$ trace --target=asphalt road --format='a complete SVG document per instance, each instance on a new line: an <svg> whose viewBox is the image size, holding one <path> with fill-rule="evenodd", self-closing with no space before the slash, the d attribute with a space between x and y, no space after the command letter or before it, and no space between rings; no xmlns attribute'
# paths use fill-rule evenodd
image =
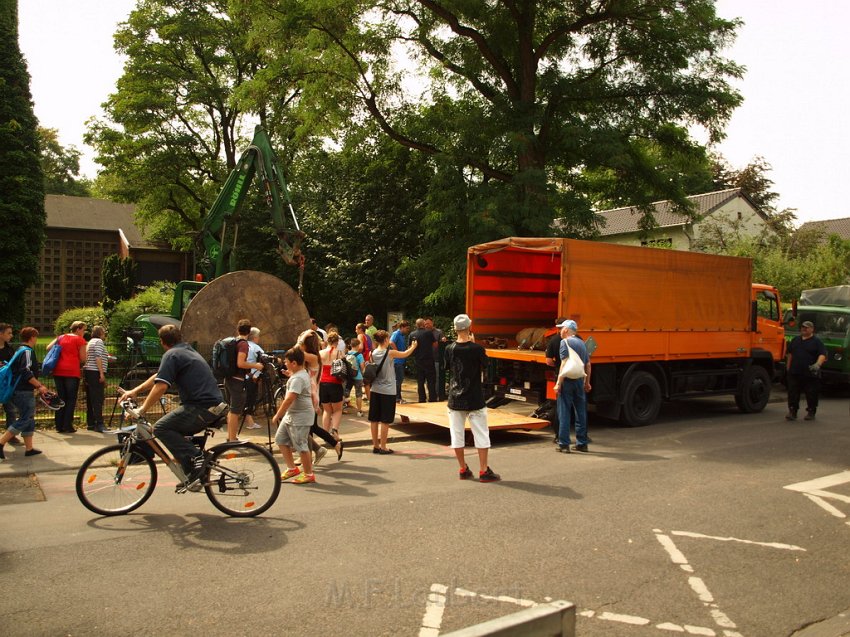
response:
<svg viewBox="0 0 850 637"><path fill-rule="evenodd" d="M782 403L771 403L763 414L740 415L728 399L695 401L665 409L658 424L632 430L593 420L591 454L556 454L548 436L495 432L490 464L505 480L494 484L460 481L446 431L395 445L395 456L377 456L366 446L347 450L342 462L320 466L315 486L284 485L280 499L264 517L248 521L225 518L200 494L176 495L164 480L150 501L134 514L115 518L95 517L76 501L71 471L38 475L46 501L0 506L0 570L7 598L0 619L1 635L218 635L287 634L310 635L435 635L517 611L529 604L564 598L578 605L578 635L635 637L655 635L782 636L850 609L850 422L846 397L825 398L817 422L785 422ZM477 471L477 460L469 449L470 466Z"/></svg>

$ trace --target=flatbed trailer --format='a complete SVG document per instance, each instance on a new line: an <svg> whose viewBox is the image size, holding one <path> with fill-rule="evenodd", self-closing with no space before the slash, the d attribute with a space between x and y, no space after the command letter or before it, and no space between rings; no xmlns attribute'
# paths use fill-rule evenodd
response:
<svg viewBox="0 0 850 637"><path fill-rule="evenodd" d="M449 428L447 403L443 402L409 403L397 405L396 412L402 423L406 424L417 423L426 423ZM534 430L546 428L551 424L548 420L536 418L529 415L523 415L507 410L488 409L488 427L492 430L507 430L511 429ZM467 421L466 429L470 428Z"/></svg>

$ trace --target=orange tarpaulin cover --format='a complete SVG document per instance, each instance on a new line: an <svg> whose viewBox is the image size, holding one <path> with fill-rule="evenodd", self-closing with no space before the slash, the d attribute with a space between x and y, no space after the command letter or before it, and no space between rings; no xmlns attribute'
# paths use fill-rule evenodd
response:
<svg viewBox="0 0 850 637"><path fill-rule="evenodd" d="M747 331L750 327L750 293L752 265L748 259L698 253L555 238L508 238L468 248L467 309L481 332L505 336L512 330L535 325L550 326L558 315L577 320L581 331Z"/></svg>

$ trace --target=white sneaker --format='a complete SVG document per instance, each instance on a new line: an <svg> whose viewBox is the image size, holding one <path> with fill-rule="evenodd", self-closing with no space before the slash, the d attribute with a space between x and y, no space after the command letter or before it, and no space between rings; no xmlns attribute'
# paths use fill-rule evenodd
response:
<svg viewBox="0 0 850 637"><path fill-rule="evenodd" d="M260 429L261 427L262 426L258 423L254 422L255 423L246 426L246 429Z"/></svg>
<svg viewBox="0 0 850 637"><path fill-rule="evenodd" d="M314 466L318 465L327 453L327 449L323 447L318 447L315 452Z"/></svg>

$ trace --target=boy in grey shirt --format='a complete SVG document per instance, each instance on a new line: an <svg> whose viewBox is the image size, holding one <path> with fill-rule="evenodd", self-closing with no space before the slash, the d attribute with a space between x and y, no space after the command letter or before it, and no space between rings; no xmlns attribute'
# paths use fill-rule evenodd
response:
<svg viewBox="0 0 850 637"><path fill-rule="evenodd" d="M272 423L280 423L275 438L287 467L282 480L295 477L295 484L315 483L312 464L312 456L308 444L309 431L314 421L315 413L313 406L311 391L311 381L304 364L304 352L297 346L285 352L286 367L289 374L285 398L273 418ZM295 467L293 451L298 451L301 459L301 468Z"/></svg>

